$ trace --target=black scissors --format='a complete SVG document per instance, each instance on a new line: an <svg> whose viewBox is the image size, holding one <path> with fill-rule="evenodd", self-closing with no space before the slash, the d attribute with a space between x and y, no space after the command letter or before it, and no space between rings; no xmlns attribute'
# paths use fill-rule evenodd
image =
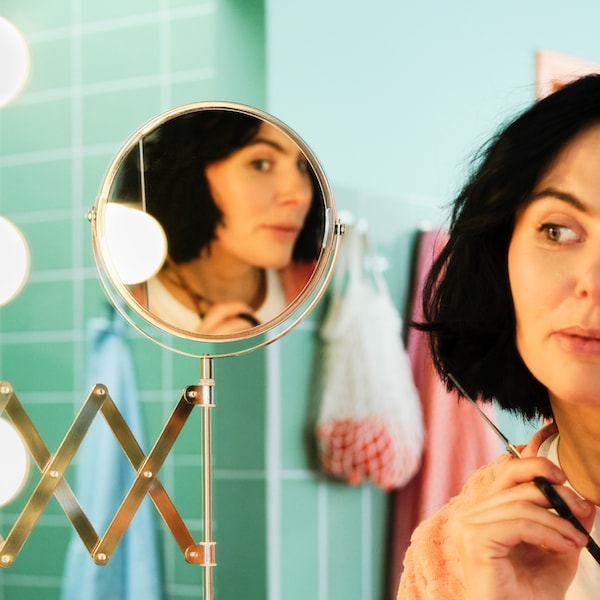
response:
<svg viewBox="0 0 600 600"><path fill-rule="evenodd" d="M558 515L570 522L574 527L587 536L587 540L586 548L599 565L600 563L600 548L589 534L589 533L572 513L568 505L558 493L547 479L543 477L536 477L533 481L551 504L556 511ZM521 453L496 426L481 409L477 403L472 399L451 373L448 373L448 377L455 385L463 397L469 401L476 409L480 415L502 441L508 452L517 458L522 458Z"/></svg>

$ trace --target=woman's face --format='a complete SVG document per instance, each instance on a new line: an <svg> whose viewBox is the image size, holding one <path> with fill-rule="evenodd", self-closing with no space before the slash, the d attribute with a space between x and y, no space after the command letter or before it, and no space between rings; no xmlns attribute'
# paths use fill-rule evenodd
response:
<svg viewBox="0 0 600 600"><path fill-rule="evenodd" d="M206 174L213 199L223 215L223 222L216 228L216 240L211 243L211 256L216 253L237 261L264 268L280 268L290 263L294 246L310 208L313 194L309 165L297 145L284 133L268 123L263 123L252 141L226 158L207 166Z"/></svg>
<svg viewBox="0 0 600 600"><path fill-rule="evenodd" d="M536 378L549 389L551 395L564 401L590 405L600 404L600 124L581 132L566 145L535 187L531 200L518 214L508 253L508 270L516 317L516 343L524 362Z"/></svg>

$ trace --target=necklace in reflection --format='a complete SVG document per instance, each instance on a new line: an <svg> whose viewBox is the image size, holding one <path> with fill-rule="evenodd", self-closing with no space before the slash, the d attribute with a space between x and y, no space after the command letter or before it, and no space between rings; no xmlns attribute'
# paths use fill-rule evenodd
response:
<svg viewBox="0 0 600 600"><path fill-rule="evenodd" d="M182 291L189 298L195 309L195 311L201 319L205 318L207 311L216 303L206 296L198 292L191 287L175 264L170 261L164 266L166 267L163 271L163 276L174 286ZM261 275L261 280L254 300L251 306L260 306L264 300L266 292L266 279L264 270ZM237 316L249 322L252 326L256 326L260 325L260 321L251 313L247 312L237 314Z"/></svg>

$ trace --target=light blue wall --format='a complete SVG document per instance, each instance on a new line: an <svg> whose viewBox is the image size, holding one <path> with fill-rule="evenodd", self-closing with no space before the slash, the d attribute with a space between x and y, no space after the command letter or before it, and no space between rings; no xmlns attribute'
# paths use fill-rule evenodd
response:
<svg viewBox="0 0 600 600"><path fill-rule="evenodd" d="M476 0L371 0L307 0L295 3L267 0L268 108L298 130L319 157L335 189L340 207L367 219L379 251L389 259L387 277L398 307L404 309L414 235L424 220L443 225L447 205L464 180L472 156L501 123L527 106L535 98L535 56L539 50L552 50L600 64L600 3L595 0L505 0L501 2L483 2ZM531 430L500 414L503 424L517 440L526 440Z"/></svg>
<svg viewBox="0 0 600 600"><path fill-rule="evenodd" d="M268 107L293 125L310 141L334 183L403 198L412 195L438 198L445 201L462 179L466 159L502 119L528 104L534 97L535 52L546 48L600 63L600 43L597 29L600 16L600 4L594 0L506 0L502 2L414 0L308 0L293 3L280 0L268 0Z"/></svg>

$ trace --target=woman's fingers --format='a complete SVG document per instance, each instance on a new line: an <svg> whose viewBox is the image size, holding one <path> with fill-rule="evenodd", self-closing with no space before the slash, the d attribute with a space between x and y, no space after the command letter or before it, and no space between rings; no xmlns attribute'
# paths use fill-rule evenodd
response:
<svg viewBox="0 0 600 600"><path fill-rule="evenodd" d="M532 482L537 478L543 478L568 506L575 517L579 520L585 520L584 528L589 529L593 521L594 508L593 504L580 497L570 488L562 485L566 480L564 473L548 459L541 457L509 460L497 473L493 481L489 486L489 492L479 505L483 507L491 507L493 503L501 504L521 500L525 500L544 508L557 508L541 489L546 486L539 486Z"/></svg>
<svg viewBox="0 0 600 600"><path fill-rule="evenodd" d="M494 481L490 485L490 489L493 491L511 488L519 484L532 482L537 477L543 477L549 481L552 485L561 485L567 480L562 470L549 460L543 457L533 457L529 458L518 459L514 458L506 462L503 466L495 475Z"/></svg>
<svg viewBox="0 0 600 600"><path fill-rule="evenodd" d="M513 483L512 487L506 487L493 493L477 503L459 513L453 523L453 536L458 541L463 553L483 560L509 557L513 548L525 544L555 552L567 552L580 549L587 544L587 535L580 531L570 522L554 513L550 502L533 481L514 484L515 481L521 481L523 474L530 473L533 465L536 473L544 472L547 477L553 476L552 469L544 464L546 460L537 465L533 463L522 468L510 469L504 480L504 484ZM570 488L554 484L554 488L586 530L591 527L595 513L594 506L589 502L581 498ZM564 476L555 474L555 479L564 479Z"/></svg>
<svg viewBox="0 0 600 600"><path fill-rule="evenodd" d="M248 329L256 325L243 315L252 315L252 309L246 304L242 302L227 302L213 305L205 314L200 329L200 333L217 334L231 333Z"/></svg>
<svg viewBox="0 0 600 600"><path fill-rule="evenodd" d="M488 537L492 532L496 540L507 546L511 546L521 543L529 543L535 545L547 545L561 549L568 547L584 547L587 541L587 536L575 528L570 522L548 509L552 508L550 502L533 483L527 483L497 494L466 511L462 517L462 525L482 536L484 528ZM571 509L575 517L581 520L593 513L593 507L588 503L582 502L573 491L565 487L557 487L556 490Z"/></svg>

